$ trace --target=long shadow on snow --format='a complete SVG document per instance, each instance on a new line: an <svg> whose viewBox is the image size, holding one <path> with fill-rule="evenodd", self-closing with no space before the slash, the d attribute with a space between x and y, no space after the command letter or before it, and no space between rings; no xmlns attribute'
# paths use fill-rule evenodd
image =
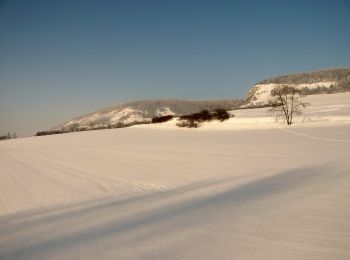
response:
<svg viewBox="0 0 350 260"><path fill-rule="evenodd" d="M29 226L34 229L38 225L42 225L44 220L47 222L55 222L63 220L61 219L67 220L76 218L77 216L86 215L102 210L115 209L116 207L131 206L134 204L144 203L153 199L162 200L192 192L206 188L210 188L214 186L229 182L235 181L249 177L249 175L235 177L223 178L216 180L211 179L197 182L172 189L163 191L148 193L140 192L139 195L130 196L126 195L121 198L108 197L96 199L90 201L74 203L72 204L59 207L46 207L42 209L29 210L24 212L16 213L0 217L0 236L6 236L9 231L12 233Z"/></svg>
<svg viewBox="0 0 350 260"><path fill-rule="evenodd" d="M186 217L197 212L208 210L212 211L212 208L219 209L230 207L237 207L261 200L267 197L287 192L301 185L305 185L311 181L326 174L329 169L325 167L318 168L304 168L292 170L270 177L257 180L241 186L230 189L215 195L197 199L193 199L185 202L179 202L153 209L147 209L134 215L117 220L113 220L100 224L95 225L74 233L70 233L61 235L48 237L41 241L35 241L13 247L9 247L0 251L0 259L5 259L35 258L40 257L40 254L46 253L52 250L56 253L60 250L69 250L87 243L96 242L100 239L113 238L117 238L125 234L147 226L161 223L165 223L172 220ZM108 202L88 209L81 209L70 213L65 213L58 218L44 217L36 220L36 225L49 226L54 225L59 221L63 222L67 219L72 218L83 218L88 211L98 211L99 214L104 214L104 207L115 207L116 211L120 205L119 203ZM20 227L26 230L26 225ZM123 201L123 203L128 203L128 201Z"/></svg>

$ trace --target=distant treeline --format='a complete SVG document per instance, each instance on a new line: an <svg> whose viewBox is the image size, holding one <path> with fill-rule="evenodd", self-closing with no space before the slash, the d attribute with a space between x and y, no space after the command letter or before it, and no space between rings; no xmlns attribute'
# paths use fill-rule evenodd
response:
<svg viewBox="0 0 350 260"><path fill-rule="evenodd" d="M335 85L331 85L330 87L325 87L319 86L316 88L304 88L300 90L300 94L302 95L306 95L325 94L330 94L346 92L350 92L350 76L349 79L340 81L339 83Z"/></svg>
<svg viewBox="0 0 350 260"><path fill-rule="evenodd" d="M164 115L166 116L161 116L153 117L151 121L153 123L161 123L166 122L174 118L174 116L172 115Z"/></svg>
<svg viewBox="0 0 350 260"><path fill-rule="evenodd" d="M269 83L278 84L309 84L321 82L336 82L342 88L350 83L350 68L336 68L332 69L327 69L313 72L299 73L290 74L281 76L275 77L258 82L257 84L271 84Z"/></svg>
<svg viewBox="0 0 350 260"><path fill-rule="evenodd" d="M15 133L12 134L12 135L9 133L7 133L7 135L0 136L0 141L12 139L16 139L17 138L17 134Z"/></svg>
<svg viewBox="0 0 350 260"><path fill-rule="evenodd" d="M327 87L321 85L315 88L310 88L306 87L302 88L298 88L299 95L304 95L331 94L347 92L350 92L350 69L332 69L334 70L329 70L310 73L301 73L288 75L274 78L267 80L262 81L256 84L269 84L290 85L307 84L323 82L327 81L330 82L334 81L336 83ZM251 101L256 100L256 96L257 88L252 88L247 97L245 101L246 104ZM248 106L255 108L259 106Z"/></svg>
<svg viewBox="0 0 350 260"><path fill-rule="evenodd" d="M52 135L68 133L75 132L89 131L107 129L123 128L128 127L135 125L142 124L148 124L151 122L149 121L137 121L139 122L125 123L120 123L105 125L96 126L92 127L81 127L77 124L72 125L68 128L64 129L54 130L40 131L35 134L35 136L41 136Z"/></svg>

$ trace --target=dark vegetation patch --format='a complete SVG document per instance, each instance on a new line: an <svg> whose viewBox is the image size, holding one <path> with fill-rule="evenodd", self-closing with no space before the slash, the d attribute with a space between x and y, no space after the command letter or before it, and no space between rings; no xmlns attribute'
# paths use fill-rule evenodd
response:
<svg viewBox="0 0 350 260"><path fill-rule="evenodd" d="M15 139L17 138L17 134L15 133L12 134L12 135L9 133L6 134L8 135L4 135L0 136L0 141L8 140L11 139Z"/></svg>
<svg viewBox="0 0 350 260"><path fill-rule="evenodd" d="M35 136L40 136L51 135L68 133L73 132L78 132L96 130L110 129L123 128L129 127L135 125L144 124L148 124L151 122L147 121L137 121L139 122L127 123L120 123L104 125L89 127L80 127L76 125L78 124L74 124L68 128L64 129L56 130L40 131L35 134Z"/></svg>
<svg viewBox="0 0 350 260"><path fill-rule="evenodd" d="M271 83L278 84L287 84L291 85L300 84L308 84L322 82L336 82L341 85L349 80L350 72L350 68L333 68L331 69L327 69L311 72L297 73L279 76L264 80L257 83L258 84L267 84Z"/></svg>
<svg viewBox="0 0 350 260"><path fill-rule="evenodd" d="M154 123L161 123L166 122L174 118L174 116L172 115L164 115L166 116L153 117L151 122Z"/></svg>
<svg viewBox="0 0 350 260"><path fill-rule="evenodd" d="M206 109L202 110L199 112L187 115L180 116L176 125L179 127L196 128L198 128L202 122L208 122L213 120L217 120L221 122L225 121L231 117L230 115L225 109L221 108L216 108L218 109L214 109L211 113L210 111Z"/></svg>

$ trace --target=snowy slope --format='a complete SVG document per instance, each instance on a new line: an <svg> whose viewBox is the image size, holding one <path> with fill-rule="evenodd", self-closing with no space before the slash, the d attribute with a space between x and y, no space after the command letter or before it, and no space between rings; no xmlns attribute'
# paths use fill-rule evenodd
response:
<svg viewBox="0 0 350 260"><path fill-rule="evenodd" d="M133 127L129 128L84 132L12 140L0 142L0 259L350 259L350 166L349 162L350 140L350 125L342 122L336 123L322 121L311 125L303 124L290 128L251 129L243 128L232 131L220 131L216 128L176 130ZM336 94L327 99L317 96L312 97L314 106L310 106L310 113L314 116L350 116L348 96ZM247 119L263 117L263 110L236 110L237 118Z"/></svg>
<svg viewBox="0 0 350 260"><path fill-rule="evenodd" d="M271 90L279 84L287 84L295 86L299 89L304 91L308 90L308 94L318 94L326 92L336 93L350 91L350 68L334 68L306 73L300 73L285 75L261 81L252 87L244 101L238 100L214 100L194 101L170 99L158 100L143 100L130 102L115 106L106 108L92 113L77 117L51 129L56 130L73 131L79 128L89 129L121 124L131 125L140 122L150 122L153 117L167 115L182 115L196 112L203 109L207 109L212 110L216 108L223 108L227 110L231 110L239 107L262 106L268 104L271 98Z"/></svg>
<svg viewBox="0 0 350 260"><path fill-rule="evenodd" d="M131 124L139 122L150 122L153 117L157 116L186 114L195 112L205 108L210 109L220 108L231 109L238 107L241 101L237 100L218 100L198 101L176 100L140 100L106 108L99 111L78 117L68 121L63 124L53 128L55 130L69 130L73 128L89 128L112 125L120 123L125 124Z"/></svg>
<svg viewBox="0 0 350 260"><path fill-rule="evenodd" d="M350 124L350 92L345 93L313 95L302 97L301 100L310 104L303 111L303 116L294 119L294 122L292 126L286 126L284 121L276 121L276 118L267 111L271 108L258 108L233 110L229 112L235 116L223 122L214 121L202 124L198 131L207 130L236 130L284 128L300 128L320 126L341 125ZM177 119L160 124L140 125L134 127L140 128L167 129L180 130L176 125Z"/></svg>
<svg viewBox="0 0 350 260"><path fill-rule="evenodd" d="M248 93L246 100L247 100L246 104L243 106L260 106L268 104L272 99L271 92L274 88L278 86L280 84L271 83L267 83L269 84L260 84L254 85ZM317 83L303 84L288 84L295 87L300 90L308 89L325 88L330 88L331 86L335 86L338 84L335 82L315 82Z"/></svg>
<svg viewBox="0 0 350 260"><path fill-rule="evenodd" d="M331 93L335 93L350 92L350 68L331 68L312 72L297 73L279 76L260 81L251 88L246 97L244 106L248 107L251 106L259 106L266 105L271 99L271 90L277 86L285 84L293 86L300 90L302 94L309 95Z"/></svg>

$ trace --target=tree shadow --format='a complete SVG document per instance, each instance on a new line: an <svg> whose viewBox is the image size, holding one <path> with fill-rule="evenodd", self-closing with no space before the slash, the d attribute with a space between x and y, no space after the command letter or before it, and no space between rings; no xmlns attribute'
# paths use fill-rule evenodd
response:
<svg viewBox="0 0 350 260"><path fill-rule="evenodd" d="M184 186L179 189L153 193L119 200L115 199L97 200L61 208L51 212L39 211L16 215L12 215L14 222L5 224L0 234L0 259L38 258L52 251L56 253L71 250L111 239L121 241L126 237L130 239L123 241L130 247L141 239L148 239L152 236L157 236L161 233L168 233L177 228L189 228L199 222L206 221L206 213L228 209L234 210L242 206L257 203L269 197L287 193L296 188L310 183L316 179L327 177L329 167L323 166L315 168L303 168L295 169L252 181L237 187L229 188L213 194L177 201L176 196L212 188L225 182L235 182L235 178L215 180L209 180ZM132 233L136 235L131 239L128 235ZM164 203L157 204L163 199ZM80 228L73 228L79 224Z"/></svg>

